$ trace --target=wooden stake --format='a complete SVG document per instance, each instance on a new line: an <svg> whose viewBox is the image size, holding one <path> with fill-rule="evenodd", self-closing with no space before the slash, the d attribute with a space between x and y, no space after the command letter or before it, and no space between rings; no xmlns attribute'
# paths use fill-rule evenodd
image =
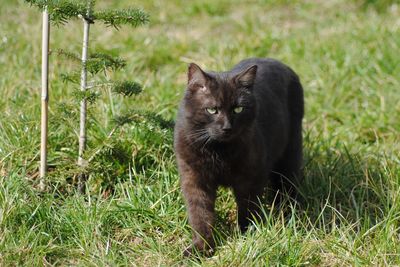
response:
<svg viewBox="0 0 400 267"><path fill-rule="evenodd" d="M42 40L42 80L41 103L41 139L40 174L39 189L44 191L45 187L45 178L47 170L47 149L48 127L48 103L49 99L48 90L48 80L49 46L49 16L47 8L43 12Z"/></svg>

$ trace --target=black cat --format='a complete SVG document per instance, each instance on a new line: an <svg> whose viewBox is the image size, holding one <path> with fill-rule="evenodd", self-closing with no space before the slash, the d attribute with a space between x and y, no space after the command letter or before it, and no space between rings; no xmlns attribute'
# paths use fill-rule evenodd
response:
<svg viewBox="0 0 400 267"><path fill-rule="evenodd" d="M181 180L181 185L189 215L189 221L193 230L193 245L185 250L185 255L191 254L192 250L209 251L215 246L212 231L214 220L214 209L217 187L221 185L232 188L237 202L239 228L244 231L247 227L251 218L259 214L259 200L267 187L276 190L294 192L293 184L298 183L301 177L302 151L302 120L304 111L303 90L298 77L289 67L276 60L253 58L242 61L229 71L220 73L203 71L200 67L193 63L189 65L187 90L181 104L176 123L174 144Z"/></svg>

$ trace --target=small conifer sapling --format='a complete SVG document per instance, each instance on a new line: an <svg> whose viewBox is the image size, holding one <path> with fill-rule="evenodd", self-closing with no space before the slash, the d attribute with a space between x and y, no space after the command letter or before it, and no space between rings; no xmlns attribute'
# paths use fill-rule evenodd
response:
<svg viewBox="0 0 400 267"><path fill-rule="evenodd" d="M78 166L82 168L82 173L78 177L78 186L82 191L85 175L83 170L88 162L84 158L87 140L86 132L87 104L96 101L99 92L94 91L95 88L107 87L116 93L126 96L130 96L138 94L141 90L141 85L134 81L115 81L107 80L102 82L88 81L88 73L93 77L99 73L111 70L113 71L124 68L127 62L119 58L115 58L107 54L101 53L95 53L89 54L89 39L90 26L96 22L101 22L118 30L123 25L128 25L133 27L137 27L148 22L148 15L140 9L132 8L124 10L108 10L94 11L95 0L78 1L66 0L24 0L30 4L39 7L43 12L47 11L51 22L57 25L61 25L67 23L69 19L81 18L83 22L84 32L82 44L82 55L80 57L73 53L60 50L58 54L63 55L70 59L80 62L81 68L79 80L76 73L61 75L64 81L80 84L80 91L74 93L80 102L80 116L78 162ZM46 110L47 106L48 94L42 94L42 98L46 100ZM47 139L47 112L46 114L46 141ZM41 173L43 168L45 173L45 162L41 167ZM44 141L44 136L41 140ZM46 159L44 156L44 163Z"/></svg>

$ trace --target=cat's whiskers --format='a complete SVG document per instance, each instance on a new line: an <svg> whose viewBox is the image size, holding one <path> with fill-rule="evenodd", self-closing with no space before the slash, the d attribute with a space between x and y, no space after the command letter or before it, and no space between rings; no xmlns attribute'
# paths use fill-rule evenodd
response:
<svg viewBox="0 0 400 267"><path fill-rule="evenodd" d="M196 137L203 134L207 133L207 130L203 129L196 129L198 130L193 130L189 131L192 132L186 135L186 136L190 138L191 137Z"/></svg>
<svg viewBox="0 0 400 267"><path fill-rule="evenodd" d="M194 130L192 133L187 135L188 140L191 141L191 145L203 144L207 142L210 137L208 131L204 129L197 129L199 130ZM204 148L204 145L203 146Z"/></svg>
<svg viewBox="0 0 400 267"><path fill-rule="evenodd" d="M201 144L206 142L210 137L207 133L205 134L204 134L195 139L196 140L192 143L195 144Z"/></svg>
<svg viewBox="0 0 400 267"><path fill-rule="evenodd" d="M204 142L202 147L201 150L204 151L204 149L208 143L211 139L211 136L208 135Z"/></svg>

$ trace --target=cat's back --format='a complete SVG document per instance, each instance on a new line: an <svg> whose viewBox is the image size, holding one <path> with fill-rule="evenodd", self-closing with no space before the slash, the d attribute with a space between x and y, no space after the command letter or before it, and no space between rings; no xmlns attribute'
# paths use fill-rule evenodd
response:
<svg viewBox="0 0 400 267"><path fill-rule="evenodd" d="M241 61L230 70L234 73L238 73L250 67L250 66L257 65L257 73L255 81L255 89L256 91L261 89L267 85L272 89L285 90L290 83L294 80L298 80L297 74L289 67L285 64L275 59L269 58L250 58Z"/></svg>
<svg viewBox="0 0 400 267"><path fill-rule="evenodd" d="M260 106L274 106L278 109L290 109L289 113L292 113L290 106L294 106L293 111L297 116L302 117L303 115L303 90L297 74L287 65L277 60L270 58L251 58L240 61L231 71L233 74L238 73L254 65L257 65L257 73L253 89Z"/></svg>

